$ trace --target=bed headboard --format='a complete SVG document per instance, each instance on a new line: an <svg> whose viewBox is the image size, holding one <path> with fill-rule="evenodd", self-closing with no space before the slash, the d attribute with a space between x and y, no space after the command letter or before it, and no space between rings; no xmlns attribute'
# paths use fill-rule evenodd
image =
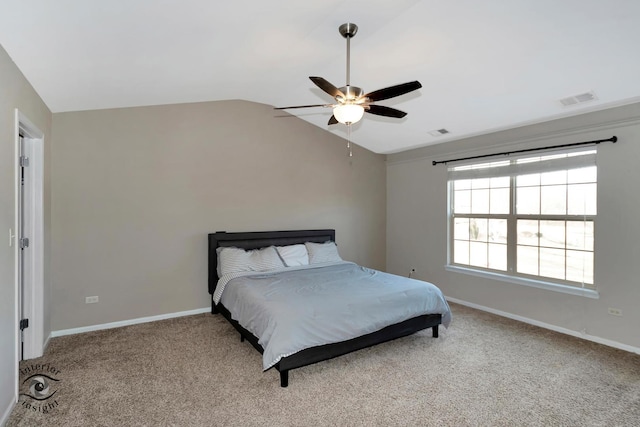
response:
<svg viewBox="0 0 640 427"><path fill-rule="evenodd" d="M323 230L300 230L278 231L256 232L234 232L228 233L223 231L208 234L208 287L209 293L213 295L218 281L217 270L217 258L216 249L219 247L237 247L247 250L261 248L271 246L283 246L308 242L323 243L327 241L335 241L335 230L331 229Z"/></svg>

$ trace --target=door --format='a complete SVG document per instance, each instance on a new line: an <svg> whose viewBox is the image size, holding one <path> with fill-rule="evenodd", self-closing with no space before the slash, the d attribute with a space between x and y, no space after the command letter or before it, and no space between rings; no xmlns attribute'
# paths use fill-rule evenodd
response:
<svg viewBox="0 0 640 427"><path fill-rule="evenodd" d="M15 151L17 155L15 173L16 194L15 217L15 281L17 326L16 337L16 359L26 360L42 356L45 345L45 323L44 301L46 297L44 285L44 192L44 135L23 114L16 110L16 128Z"/></svg>

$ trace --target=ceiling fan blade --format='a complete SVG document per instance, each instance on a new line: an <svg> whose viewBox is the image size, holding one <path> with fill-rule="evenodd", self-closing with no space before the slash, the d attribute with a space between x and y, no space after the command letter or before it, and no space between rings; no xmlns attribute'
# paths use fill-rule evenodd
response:
<svg viewBox="0 0 640 427"><path fill-rule="evenodd" d="M314 105L305 105L297 106L279 107L275 107L273 108L277 110L292 109L303 108L322 107L333 107L333 105L331 104L316 104Z"/></svg>
<svg viewBox="0 0 640 427"><path fill-rule="evenodd" d="M337 119L336 119L334 115L333 114L329 120L328 125L338 124L339 123Z"/></svg>
<svg viewBox="0 0 640 427"><path fill-rule="evenodd" d="M364 95L364 97L368 97L370 102L374 102L399 96L421 88L422 86L418 81L410 82L389 87L382 89L377 90Z"/></svg>
<svg viewBox="0 0 640 427"><path fill-rule="evenodd" d="M323 78L319 77L309 76L310 80L325 92L335 98L339 96L343 98L346 98L345 94L341 92L338 88Z"/></svg>
<svg viewBox="0 0 640 427"><path fill-rule="evenodd" d="M387 117L400 118L406 117L407 113L403 111L388 107L379 105L369 105L368 109L365 109L365 111L371 114L383 116Z"/></svg>

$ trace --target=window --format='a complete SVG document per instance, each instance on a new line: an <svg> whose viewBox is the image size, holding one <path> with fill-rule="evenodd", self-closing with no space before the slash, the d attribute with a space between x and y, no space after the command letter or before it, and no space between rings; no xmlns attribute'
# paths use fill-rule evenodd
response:
<svg viewBox="0 0 640 427"><path fill-rule="evenodd" d="M594 230L597 211L597 180L596 149L541 155L532 155L512 159L449 167L449 260L451 265L524 278L594 289Z"/></svg>

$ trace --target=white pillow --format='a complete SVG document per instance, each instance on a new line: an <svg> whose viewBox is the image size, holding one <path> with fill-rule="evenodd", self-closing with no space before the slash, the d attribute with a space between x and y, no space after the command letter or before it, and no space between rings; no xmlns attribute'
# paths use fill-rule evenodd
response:
<svg viewBox="0 0 640 427"><path fill-rule="evenodd" d="M219 277L231 273L251 271L265 271L285 267L274 246L265 247L265 248L247 251L234 247L227 247L217 248L218 258L218 272Z"/></svg>
<svg viewBox="0 0 640 427"><path fill-rule="evenodd" d="M295 244L297 245L280 246L276 246L276 249L282 260L287 267L296 266L309 265L309 258L307 250L304 244Z"/></svg>
<svg viewBox="0 0 640 427"><path fill-rule="evenodd" d="M342 260L338 253L337 247L335 243L336 242L328 241L324 243L319 243L305 242L306 249L309 255L309 263L312 264L328 262L338 262Z"/></svg>

